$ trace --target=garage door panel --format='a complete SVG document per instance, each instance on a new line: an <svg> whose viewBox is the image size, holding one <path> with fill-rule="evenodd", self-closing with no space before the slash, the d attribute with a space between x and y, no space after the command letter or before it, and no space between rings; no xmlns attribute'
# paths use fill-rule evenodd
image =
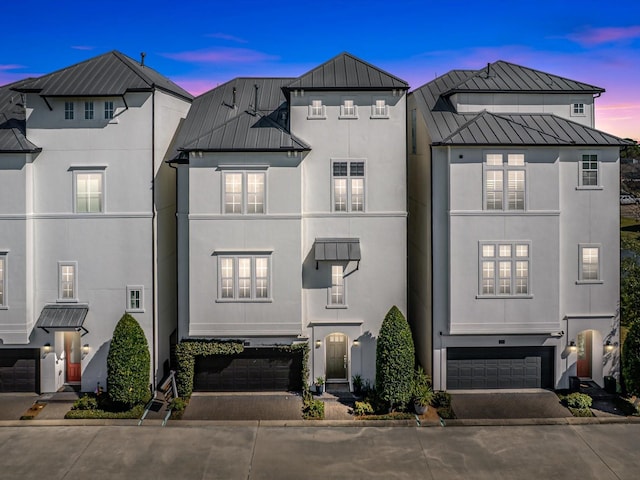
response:
<svg viewBox="0 0 640 480"><path fill-rule="evenodd" d="M0 392L8 393L11 392L33 392L38 393L39 389L39 349L7 349L5 350L0 350Z"/></svg>

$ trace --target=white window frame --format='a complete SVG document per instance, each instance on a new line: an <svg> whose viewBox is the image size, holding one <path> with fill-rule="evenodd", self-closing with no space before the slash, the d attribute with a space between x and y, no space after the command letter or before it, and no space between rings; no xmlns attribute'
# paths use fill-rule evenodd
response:
<svg viewBox="0 0 640 480"><path fill-rule="evenodd" d="M8 251L0 251L0 310L8 308L7 285L8 271Z"/></svg>
<svg viewBox="0 0 640 480"><path fill-rule="evenodd" d="M105 213L106 209L106 196L105 192L106 188L106 178L105 171L106 167L70 167L70 169L73 173L73 210L75 214L90 215L100 215ZM100 178L100 186L101 192L99 192L100 197L100 207L99 211L80 211L78 208L78 175L98 175Z"/></svg>
<svg viewBox="0 0 640 480"><path fill-rule="evenodd" d="M329 263L330 285L327 289L327 303L326 308L331 309L344 309L348 308L347 297L347 280L345 274L344 275L347 265L347 264L343 262L338 263ZM342 290L342 303L334 302L334 292L341 287ZM340 282L335 282L334 270L338 270L339 269L341 273Z"/></svg>
<svg viewBox="0 0 640 480"><path fill-rule="evenodd" d="M64 116L65 120L74 120L75 116L75 110L74 106L75 106L73 101L65 101L64 106Z"/></svg>
<svg viewBox="0 0 640 480"><path fill-rule="evenodd" d="M571 116L583 117L586 116L586 105L584 102L576 101L577 102L572 102L571 107Z"/></svg>
<svg viewBox="0 0 640 480"><path fill-rule="evenodd" d="M358 107L355 102L354 98L345 98L340 106L340 112L339 119L358 119Z"/></svg>
<svg viewBox="0 0 640 480"><path fill-rule="evenodd" d="M578 273L578 277L577 284L600 284L604 283L602 278L602 249L600 244L584 243L586 244L579 244ZM597 252L597 258L596 271L597 278L585 278L585 259L584 255L586 249L595 249Z"/></svg>
<svg viewBox="0 0 640 480"><path fill-rule="evenodd" d="M271 278L272 272L271 252L213 252L217 257L217 276L218 282L216 302L225 303L269 303L273 301L272 296L272 282ZM232 296L223 296L223 278L231 279L232 283ZM248 275L240 276L240 270L239 266L240 260L249 259L249 270ZM266 260L266 276L258 276L257 267L257 261ZM249 292L247 297L241 297L240 280L249 281ZM231 261L231 276L223 276L222 267L224 261ZM258 285L258 280L262 280L266 282L266 296L260 296Z"/></svg>
<svg viewBox="0 0 640 480"><path fill-rule="evenodd" d="M140 285L126 285L126 302L125 311L132 313L145 313L144 302L144 287ZM134 292L138 292L138 300L137 298L138 305L136 306L132 304L132 295Z"/></svg>
<svg viewBox="0 0 640 480"><path fill-rule="evenodd" d="M115 109L114 108L114 102L112 101L104 101L104 119L106 119L110 120L114 118Z"/></svg>
<svg viewBox="0 0 640 480"><path fill-rule="evenodd" d="M478 246L478 294L475 298L533 298L531 276L531 241L479 241ZM522 287L522 281L526 282L526 292L517 292ZM523 264L526 268L525 275L521 275ZM486 291L491 282L493 286L492 291ZM508 292L500 292L501 288L508 288ZM492 271L491 275L485 274Z"/></svg>
<svg viewBox="0 0 640 480"><path fill-rule="evenodd" d="M85 101L84 104L84 119L87 120L93 120L95 117L94 102L92 101Z"/></svg>
<svg viewBox="0 0 640 480"><path fill-rule="evenodd" d="M527 167L526 154L521 151L485 151L483 154L483 209L488 212L492 211L505 212L523 212L527 210ZM502 180L502 188L494 191L501 192L502 198L502 208L490 208L489 198L488 177L494 172L501 172ZM521 190L511 190L510 173L516 173L521 171L523 176L522 181L523 186L522 193L522 208L511 208L510 194ZM489 161L490 157L495 161L497 156L501 157L501 164L495 164ZM522 158L522 164L515 163L520 155ZM513 164L508 163L513 159Z"/></svg>
<svg viewBox="0 0 640 480"><path fill-rule="evenodd" d="M378 98L373 101L371 108L371 114L370 118L375 119L389 119L389 106L385 99Z"/></svg>
<svg viewBox="0 0 640 480"><path fill-rule="evenodd" d="M58 297L57 302L62 303L78 303L78 261L58 261ZM64 290L65 290L64 285L69 282L63 278L63 274L66 267L73 267L73 272L71 281L72 297L65 297Z"/></svg>
<svg viewBox="0 0 640 480"><path fill-rule="evenodd" d="M579 172L578 185L578 189L583 190L600 190L604 188L601 186L600 157L599 152L595 151L582 151L579 155L579 163L578 168ZM587 171L595 171L590 168L587 170L584 169L584 163L587 162L591 163L594 162L594 158L585 158L588 157L595 157L595 162L596 166L595 170L596 176L596 185L585 184L584 179L584 175Z"/></svg>
<svg viewBox="0 0 640 480"><path fill-rule="evenodd" d="M335 158L331 160L331 211L335 213L364 213L366 210L366 197L367 199L366 188L367 184L366 181L367 163L365 159L360 158L356 159L347 159ZM337 194L336 193L337 185L336 181L343 179L346 181L345 193L346 209L342 210L336 209ZM354 196L355 180L362 180L362 209L354 209ZM338 164L346 164L346 175L335 175L335 166ZM356 166L362 163L362 175L354 175L352 172L352 165Z"/></svg>
<svg viewBox="0 0 640 480"><path fill-rule="evenodd" d="M222 214L227 215L265 215L267 212L267 185L268 181L266 168L261 167L252 169L224 169L222 172L222 182L221 193L222 191L221 206ZM227 185L227 177L231 175L240 175L240 203L239 212L227 212L227 203L226 201L227 193L226 189ZM263 179L262 188L263 186L262 197L262 212L251 212L251 197L255 193L249 192L250 180L250 175L261 175ZM255 205L259 205L257 202Z"/></svg>
<svg viewBox="0 0 640 480"><path fill-rule="evenodd" d="M326 106L323 101L324 100L317 98L311 99L308 108L308 114L307 119L326 119Z"/></svg>

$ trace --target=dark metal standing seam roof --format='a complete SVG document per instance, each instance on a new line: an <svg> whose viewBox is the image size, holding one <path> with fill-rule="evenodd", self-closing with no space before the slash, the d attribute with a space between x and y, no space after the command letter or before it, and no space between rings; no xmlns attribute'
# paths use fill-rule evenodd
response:
<svg viewBox="0 0 640 480"><path fill-rule="evenodd" d="M292 78L237 78L203 94L195 99L185 120L179 131L176 144L180 151L274 151L309 150L309 146L288 131L288 108L281 87L291 82ZM258 106L256 110L256 85L257 87Z"/></svg>
<svg viewBox="0 0 640 480"><path fill-rule="evenodd" d="M46 97L63 96L121 96L130 91L151 91L154 87L163 90L187 100L192 100L193 96L170 80L149 67L142 65L118 51L112 51L29 81L23 81L17 89L24 92L34 92Z"/></svg>
<svg viewBox="0 0 640 480"><path fill-rule="evenodd" d="M0 152L5 153L33 153L42 150L25 137L26 129L25 111L20 94L12 89L18 82L0 87Z"/></svg>
<svg viewBox="0 0 640 480"><path fill-rule="evenodd" d="M537 146L541 145L588 146L606 145L619 146L630 144L630 142L552 114L526 114L492 113L485 111L477 113L458 113L448 100L448 96L462 85L466 88L477 80L477 71L454 70L434 80L411 92L424 119L434 145L506 145ZM585 84L583 93L594 92L596 88ZM507 64L513 72L517 67L523 70L531 70L511 64ZM483 83L477 91L484 92L489 83ZM532 85L533 93L539 92L539 85ZM568 90L561 90L554 93L562 93ZM497 75L500 70L494 69ZM578 86L580 82L572 82Z"/></svg>
<svg viewBox="0 0 640 480"><path fill-rule="evenodd" d="M46 331L49 329L82 329L86 331L83 326L84 321L88 312L88 305L84 304L56 304L52 305L46 305L43 309L35 326Z"/></svg>
<svg viewBox="0 0 640 480"><path fill-rule="evenodd" d="M344 52L306 73L285 87L286 90L303 89L324 90L328 89L343 90L373 90L408 89L408 83L391 74L380 69L348 53Z"/></svg>

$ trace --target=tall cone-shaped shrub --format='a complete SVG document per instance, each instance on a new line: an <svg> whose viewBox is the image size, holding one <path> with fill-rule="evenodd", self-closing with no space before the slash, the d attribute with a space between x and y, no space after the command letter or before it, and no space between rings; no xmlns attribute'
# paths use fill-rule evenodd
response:
<svg viewBox="0 0 640 480"><path fill-rule="evenodd" d="M637 318L632 321L625 340L622 352L622 369L625 386L628 394L635 395L640 395L640 319Z"/></svg>
<svg viewBox="0 0 640 480"><path fill-rule="evenodd" d="M380 399L386 402L391 410L397 408L401 409L407 405L411 398L413 383L415 356L414 346L411 331L408 323L402 312L394 305L387 314L382 324L377 342L376 351L376 391Z"/></svg>
<svg viewBox="0 0 640 480"><path fill-rule="evenodd" d="M135 318L125 313L116 326L112 338L107 359L107 390L109 397L112 402L130 407L147 401L150 396L149 382L150 378L150 355L147 341L144 332Z"/></svg>

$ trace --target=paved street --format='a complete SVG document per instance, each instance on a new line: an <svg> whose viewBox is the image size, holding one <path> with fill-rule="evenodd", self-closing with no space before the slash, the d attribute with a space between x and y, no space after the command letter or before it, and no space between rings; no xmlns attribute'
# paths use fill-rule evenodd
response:
<svg viewBox="0 0 640 480"><path fill-rule="evenodd" d="M138 427L130 426L74 426L0 427L1 479L131 478L136 479L328 479L335 478L480 479L576 478L585 479L637 479L640 468L640 459L636 447L640 442L640 424L572 425L477 427L386 428L366 427L281 427L247 422L247 425L205 424L201 426Z"/></svg>

